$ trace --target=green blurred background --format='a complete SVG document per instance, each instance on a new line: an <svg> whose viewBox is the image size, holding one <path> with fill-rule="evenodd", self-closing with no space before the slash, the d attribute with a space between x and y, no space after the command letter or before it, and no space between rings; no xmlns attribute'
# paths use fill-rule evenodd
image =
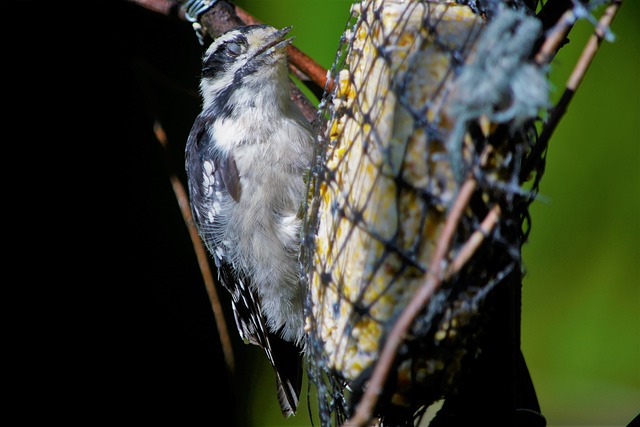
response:
<svg viewBox="0 0 640 427"><path fill-rule="evenodd" d="M532 231L523 255L527 273L523 283L522 346L548 426L625 426L640 412L640 16L639 1L626 0L612 26L616 42L603 44L560 125L551 140L546 171L540 187L540 196L531 209ZM339 39L347 20L351 0L238 0L237 4L262 21L279 27L293 25L294 44L328 69L332 64ZM272 372L263 357L257 357L250 386L252 399L253 426L311 426L304 401L297 417L282 420L276 400L270 398L274 386ZM592 30L590 23L581 20L570 34L571 43L564 47L552 64L553 99L558 99L568 77Z"/></svg>

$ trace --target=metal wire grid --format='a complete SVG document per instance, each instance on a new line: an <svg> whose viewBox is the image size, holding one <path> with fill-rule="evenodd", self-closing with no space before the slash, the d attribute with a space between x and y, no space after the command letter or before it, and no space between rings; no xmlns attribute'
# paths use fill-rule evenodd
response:
<svg viewBox="0 0 640 427"><path fill-rule="evenodd" d="M453 242L450 259L467 243L493 205L501 206L503 214L498 226L457 274L442 285L416 320L398 354L378 411L384 425L415 425L428 405L452 390L465 358L476 356L475 340L481 329L482 303L491 289L511 276L518 283L521 274L520 247L528 231L528 207L536 193L537 181L526 191L520 186L520 167L537 138L531 118L500 125L479 117L465 121L460 141L451 143L455 119L448 115L456 79L464 70L485 25L475 9L451 3L428 1L366 1L355 3L331 72L336 88L321 101L320 115L327 124L319 139L319 153L310 186L310 202L305 220L306 236L302 257L311 294L307 305L309 377L317 389L321 425L342 424L360 396L392 325L423 281L438 238L466 173L471 173L480 185L464 212ZM495 2L487 2L485 9L496 10Z"/></svg>

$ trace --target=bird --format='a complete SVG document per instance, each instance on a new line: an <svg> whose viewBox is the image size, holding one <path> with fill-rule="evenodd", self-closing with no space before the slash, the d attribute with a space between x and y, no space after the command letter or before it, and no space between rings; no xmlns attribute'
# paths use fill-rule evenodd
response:
<svg viewBox="0 0 640 427"><path fill-rule="evenodd" d="M277 29L269 25L246 25L229 30L215 38L202 57L202 72L199 89L202 100L202 110L195 119L185 146L185 165L192 216L200 237L214 260L219 282L230 293L235 322L242 341L262 347L275 372L278 399L284 418L296 414L302 382L302 359L305 345L304 308L306 293L299 255L302 227L303 202L307 193L306 181L314 154L314 139L312 126L292 101L286 49L294 38L286 37L292 27Z"/></svg>

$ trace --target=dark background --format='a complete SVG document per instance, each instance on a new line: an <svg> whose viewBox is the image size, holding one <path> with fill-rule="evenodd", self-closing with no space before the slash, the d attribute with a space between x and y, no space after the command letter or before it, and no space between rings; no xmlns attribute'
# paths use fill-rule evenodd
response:
<svg viewBox="0 0 640 427"><path fill-rule="evenodd" d="M164 17L125 1L57 2L20 1L0 5L4 31L5 69L10 73L5 82L9 112L4 121L14 136L5 139L5 165L13 170L6 183L13 196L6 199L16 224L7 228L16 234L21 249L10 252L19 276L13 287L21 295L19 308L10 325L18 343L8 351L16 356L11 371L17 375L13 396L27 419L73 421L90 424L99 421L170 422L211 424L234 425L235 385L225 368L212 312L191 244L168 178L170 170L184 179L184 142L200 105L197 88L202 50L189 25L173 17ZM153 134L153 120L159 120L167 132L171 148L166 153ZM246 353L237 351L240 365Z"/></svg>

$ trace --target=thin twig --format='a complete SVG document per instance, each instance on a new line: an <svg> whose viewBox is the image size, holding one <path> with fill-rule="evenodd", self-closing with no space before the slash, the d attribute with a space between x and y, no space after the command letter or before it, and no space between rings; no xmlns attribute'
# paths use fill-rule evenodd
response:
<svg viewBox="0 0 640 427"><path fill-rule="evenodd" d="M299 49L289 44L288 49L289 57L293 72L302 80L307 80L318 86L320 90L324 89L327 82L327 70ZM183 9L179 7L180 3L173 0L128 0L152 11L166 15L173 15L178 7L180 19L186 20ZM262 23L262 22L243 9L234 5L236 14L243 23L249 25ZM330 84L328 90L332 90L332 84Z"/></svg>
<svg viewBox="0 0 640 427"><path fill-rule="evenodd" d="M291 64L298 68L303 73L313 82L322 89L327 85L327 70L316 62L315 61L293 45L289 45L288 49L288 53ZM332 79L326 89L329 92L333 90L333 81Z"/></svg>
<svg viewBox="0 0 640 427"><path fill-rule="evenodd" d="M556 54L567 35L573 27L575 20L573 9L571 9L564 12L564 13L558 22L550 31L536 55L535 60L537 64L542 65L549 64Z"/></svg>
<svg viewBox="0 0 640 427"><path fill-rule="evenodd" d="M622 0L615 0L606 9L603 15L600 19L594 33L590 38L581 55L567 83L567 89L575 92L585 76L586 72L593 60L602 41L605 37L605 33L610 26L617 13L622 4Z"/></svg>
<svg viewBox="0 0 640 427"><path fill-rule="evenodd" d="M464 244L448 267L445 274L445 279L457 274L476 251L480 245L491 232L496 225L501 215L501 210L499 205L495 205L488 213L480 225L479 229L474 232Z"/></svg>
<svg viewBox="0 0 640 427"><path fill-rule="evenodd" d="M427 272L423 286L419 289L403 311L391 330L383 347L366 388L352 418L346 421L342 426L366 426L370 421L379 396L382 392L385 382L398 350L408 330L417 316L439 287L444 279L444 268L447 262L446 257L462 214L466 208L472 195L478 183L470 176L463 184L449 213L443 229L439 238Z"/></svg>
<svg viewBox="0 0 640 427"><path fill-rule="evenodd" d="M194 224L187 195L183 185L179 179L173 171L169 171L170 181L184 221L187 227L192 243L210 302L213 312L226 364L229 372L233 374L235 369L235 364L231 342L223 311L221 307L219 299L208 260L208 256ZM163 128L157 120L154 124L154 132L162 147L166 150L168 146L168 140Z"/></svg>
<svg viewBox="0 0 640 427"><path fill-rule="evenodd" d="M327 70L299 49L290 44L287 48L291 70L301 81L309 80L319 87L319 89L323 89L327 82ZM249 25L256 24L261 24L262 22L241 8L236 5L236 12L239 18ZM334 88L332 83L326 90L330 91Z"/></svg>
<svg viewBox="0 0 640 427"><path fill-rule="evenodd" d="M550 115L541 132L537 142L529 156L529 160L522 170L521 178L528 176L536 166L536 163L541 156L543 150L545 150L552 135L559 124L585 75L587 70L592 62L602 41L605 36L605 32L610 26L618 11L622 4L622 0L614 0L606 9L603 15L600 19L594 33L589 39L568 80L565 90L557 103L553 108Z"/></svg>

